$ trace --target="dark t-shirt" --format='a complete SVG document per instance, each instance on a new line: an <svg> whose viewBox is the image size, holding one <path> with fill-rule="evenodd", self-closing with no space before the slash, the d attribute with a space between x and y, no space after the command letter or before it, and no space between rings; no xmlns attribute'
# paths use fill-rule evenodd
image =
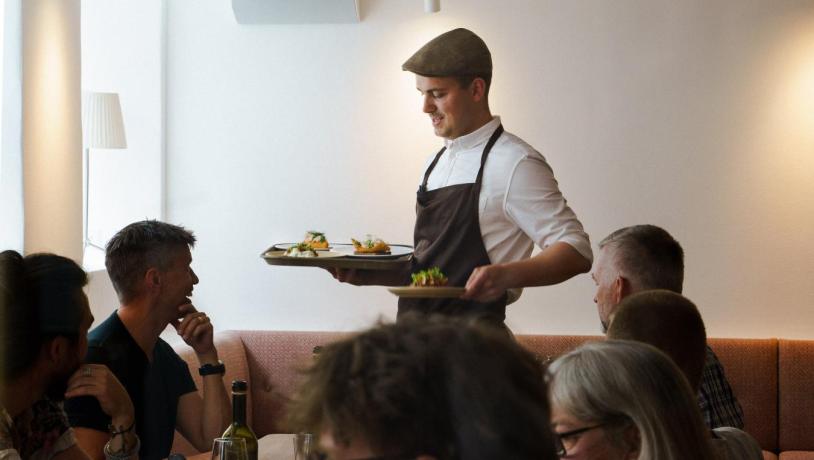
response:
<svg viewBox="0 0 814 460"><path fill-rule="evenodd" d="M168 457L172 445L176 421L177 407L180 396L197 390L186 364L165 341L158 339L153 352L153 361L149 362L146 355L129 333L115 311L111 316L88 334L88 351L85 362L106 365L116 376L128 392L135 409L137 433L141 442L140 459L159 459ZM65 407L71 426L89 428L106 432L111 419L102 410L97 400L92 397L80 397L66 400Z"/></svg>

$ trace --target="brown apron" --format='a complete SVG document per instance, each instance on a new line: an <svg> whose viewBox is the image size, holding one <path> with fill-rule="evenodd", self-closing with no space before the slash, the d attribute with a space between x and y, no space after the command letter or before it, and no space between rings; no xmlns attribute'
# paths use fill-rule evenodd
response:
<svg viewBox="0 0 814 460"><path fill-rule="evenodd" d="M411 268L413 273L437 266L449 279L449 286L464 286L475 267L492 264L483 243L479 222L479 201L484 165L493 146L503 132L501 124L491 136L484 149L478 174L475 183L453 185L430 191L426 189L429 176L446 148L442 148L428 168L417 194L417 216L414 235L414 251ZM460 316L470 316L483 320L503 324L507 297L505 292L502 297L492 302L477 302L459 299L425 299L399 298L398 316L411 312Z"/></svg>

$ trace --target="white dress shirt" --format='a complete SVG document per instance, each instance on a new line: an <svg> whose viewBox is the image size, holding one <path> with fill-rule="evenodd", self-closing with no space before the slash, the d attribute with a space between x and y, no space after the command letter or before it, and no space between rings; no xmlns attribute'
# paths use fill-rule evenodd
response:
<svg viewBox="0 0 814 460"><path fill-rule="evenodd" d="M530 257L534 244L543 249L557 242L563 242L569 244L588 260L592 261L592 252L588 236L576 216L560 192L552 170L542 155L516 136L504 131L493 147L485 163L479 202L479 220L482 239L492 264L518 261ZM475 182L484 148L490 137L500 124L500 117L494 117L492 121L472 133L450 140L445 140L446 149L431 173L427 185L427 191L454 185ZM419 183L423 182L424 174L434 158L434 154L427 159ZM511 301L519 297L521 290L510 292Z"/></svg>

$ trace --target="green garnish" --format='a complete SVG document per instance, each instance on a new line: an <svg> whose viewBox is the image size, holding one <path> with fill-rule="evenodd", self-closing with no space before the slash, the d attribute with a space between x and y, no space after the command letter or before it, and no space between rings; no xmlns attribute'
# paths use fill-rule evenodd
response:
<svg viewBox="0 0 814 460"><path fill-rule="evenodd" d="M413 286L443 286L447 284L448 280L446 276L441 271L439 267L433 267L429 269L420 271L411 275Z"/></svg>

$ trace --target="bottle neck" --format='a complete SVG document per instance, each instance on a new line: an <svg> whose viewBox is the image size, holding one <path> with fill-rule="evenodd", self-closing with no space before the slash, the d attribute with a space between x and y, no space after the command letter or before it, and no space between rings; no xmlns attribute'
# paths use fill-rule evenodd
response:
<svg viewBox="0 0 814 460"><path fill-rule="evenodd" d="M232 396L233 424L246 425L246 393L234 393L233 391Z"/></svg>

